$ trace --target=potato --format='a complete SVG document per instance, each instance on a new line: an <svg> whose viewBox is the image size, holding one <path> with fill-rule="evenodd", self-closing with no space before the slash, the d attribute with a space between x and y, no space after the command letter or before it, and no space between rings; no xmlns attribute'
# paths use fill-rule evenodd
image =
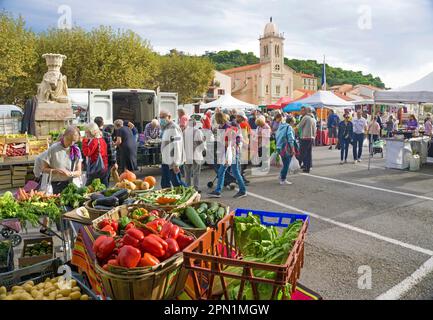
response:
<svg viewBox="0 0 433 320"><path fill-rule="evenodd" d="M15 290L13 293L13 294L18 295L25 293L26 293L26 291L22 289L17 289L19 290Z"/></svg>
<svg viewBox="0 0 433 320"><path fill-rule="evenodd" d="M55 300L58 300L64 297L63 295L59 294L57 294L55 298Z"/></svg>
<svg viewBox="0 0 433 320"><path fill-rule="evenodd" d="M72 299L70 300L79 300L81 297L81 293L76 291L74 292L73 292L68 296Z"/></svg>
<svg viewBox="0 0 433 320"><path fill-rule="evenodd" d="M50 282L46 282L44 285L44 289L46 289L54 287L54 285Z"/></svg>
<svg viewBox="0 0 433 320"><path fill-rule="evenodd" d="M71 285L71 287L76 287L77 285L77 281L73 279L71 281L70 279Z"/></svg>
<svg viewBox="0 0 433 320"><path fill-rule="evenodd" d="M1 294L0 296L0 300L6 300L4 299L8 296L5 294Z"/></svg>
<svg viewBox="0 0 433 320"><path fill-rule="evenodd" d="M28 281L24 283L24 285L28 285L32 286L36 285L34 283L34 281Z"/></svg>
<svg viewBox="0 0 433 320"><path fill-rule="evenodd" d="M60 290L59 293L60 294L64 296L65 297L69 296L71 294L72 290L70 289L62 289L64 290Z"/></svg>
<svg viewBox="0 0 433 320"><path fill-rule="evenodd" d="M15 299L15 295L9 295L5 297L4 300L18 300L16 299Z"/></svg>
<svg viewBox="0 0 433 320"><path fill-rule="evenodd" d="M34 289L30 292L33 298L37 298L40 294L40 291L35 289Z"/></svg>
<svg viewBox="0 0 433 320"><path fill-rule="evenodd" d="M44 289L45 285L45 283L41 282L43 283L40 283L34 287L38 290L40 290Z"/></svg>
<svg viewBox="0 0 433 320"><path fill-rule="evenodd" d="M85 294L81 296L80 299L81 300L89 300L89 296Z"/></svg>
<svg viewBox="0 0 433 320"><path fill-rule="evenodd" d="M33 287L32 285L28 284L24 284L23 287L24 290L29 293L32 291Z"/></svg>
<svg viewBox="0 0 433 320"><path fill-rule="evenodd" d="M24 289L20 286L13 286L11 290L13 292L17 291L18 290L22 290Z"/></svg>
<svg viewBox="0 0 433 320"><path fill-rule="evenodd" d="M55 299L58 300L71 300L71 298L69 297L63 297L59 299Z"/></svg>
<svg viewBox="0 0 433 320"><path fill-rule="evenodd" d="M6 294L7 292L7 291L6 287L2 286L0 288L0 295Z"/></svg>
<svg viewBox="0 0 433 320"><path fill-rule="evenodd" d="M54 291L56 290L54 286L52 286L46 289L44 289L43 293L45 296L49 296L52 293L56 294L55 293Z"/></svg>
<svg viewBox="0 0 433 320"><path fill-rule="evenodd" d="M77 286L74 287L70 290L73 292L81 292L81 288Z"/></svg>
<svg viewBox="0 0 433 320"><path fill-rule="evenodd" d="M55 292L50 292L48 296L49 300L55 300L56 294Z"/></svg>
<svg viewBox="0 0 433 320"><path fill-rule="evenodd" d="M23 293L19 295L21 297L18 299L23 300L34 300L32 296L28 293L26 292L24 293Z"/></svg>

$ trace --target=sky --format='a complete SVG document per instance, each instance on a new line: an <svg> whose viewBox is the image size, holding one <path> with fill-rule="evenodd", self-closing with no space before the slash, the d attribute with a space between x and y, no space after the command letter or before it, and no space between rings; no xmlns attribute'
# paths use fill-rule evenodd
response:
<svg viewBox="0 0 433 320"><path fill-rule="evenodd" d="M244 52L252 51L259 56L259 38L271 16L285 37L285 57L323 61L324 54L328 64L379 76L388 87L396 88L413 82L433 71L433 0L241 0L106 0L102 1L88 0L0 0L0 7L16 16L21 15L29 26L35 31L43 31L50 27L57 27L59 19L66 17L70 24L88 29L102 25L110 25L115 28L131 29L150 42L154 50L165 53L174 48L188 53L201 55L206 51L233 50L238 49Z"/></svg>

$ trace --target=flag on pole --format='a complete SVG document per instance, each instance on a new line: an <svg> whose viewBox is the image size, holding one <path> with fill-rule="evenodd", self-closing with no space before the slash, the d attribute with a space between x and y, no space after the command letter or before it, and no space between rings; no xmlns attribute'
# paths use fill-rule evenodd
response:
<svg viewBox="0 0 433 320"><path fill-rule="evenodd" d="M326 70L325 55L324 58L323 63L322 80L322 90L326 90Z"/></svg>

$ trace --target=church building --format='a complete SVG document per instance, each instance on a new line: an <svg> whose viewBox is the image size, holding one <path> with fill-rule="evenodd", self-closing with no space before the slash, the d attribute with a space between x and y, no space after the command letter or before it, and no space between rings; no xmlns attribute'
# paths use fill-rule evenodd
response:
<svg viewBox="0 0 433 320"><path fill-rule="evenodd" d="M269 23L266 24L263 35L259 38L260 44L260 63L229 69L221 72L231 77L232 91L232 96L246 102L257 105L269 105L278 101L281 97L286 96L293 97L293 81L295 71L284 64L284 35L280 33L276 24L272 22L272 17Z"/></svg>

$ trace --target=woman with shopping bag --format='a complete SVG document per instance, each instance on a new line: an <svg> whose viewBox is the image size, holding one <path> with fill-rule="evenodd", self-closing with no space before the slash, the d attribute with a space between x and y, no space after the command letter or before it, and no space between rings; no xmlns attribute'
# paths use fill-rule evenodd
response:
<svg viewBox="0 0 433 320"><path fill-rule="evenodd" d="M295 134L292 126L295 122L293 117L288 117L285 122L281 123L276 133L276 145L277 153L280 154L283 165L282 169L280 173L280 185L290 185L293 183L286 180L289 169L290 163L292 158L295 153Z"/></svg>
<svg viewBox="0 0 433 320"><path fill-rule="evenodd" d="M108 161L107 146L105 141L99 128L96 123L89 123L86 127L85 132L86 136L83 140L82 146L83 154L86 158L86 178L87 176L86 186L90 185L94 181L92 180L99 178L103 183L108 179L105 179L108 173Z"/></svg>

